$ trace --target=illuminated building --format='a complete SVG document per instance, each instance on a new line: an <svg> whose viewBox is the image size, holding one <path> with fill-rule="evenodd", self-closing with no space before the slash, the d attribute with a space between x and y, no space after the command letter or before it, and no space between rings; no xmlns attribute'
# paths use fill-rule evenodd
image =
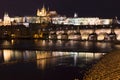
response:
<svg viewBox="0 0 120 80"><path fill-rule="evenodd" d="M44 8L44 4L43 7L40 11L40 9L37 10L37 16L47 16L47 11L45 7Z"/></svg>
<svg viewBox="0 0 120 80"><path fill-rule="evenodd" d="M37 16L42 17L48 17L46 16L50 17L57 16L57 12L55 11L50 11L49 9L47 10L44 6L44 4L42 8L43 9L38 9L37 12Z"/></svg>
<svg viewBox="0 0 120 80"><path fill-rule="evenodd" d="M55 11L50 11L49 9L47 10L44 6L44 4L42 8L43 9L38 9L37 12L38 20L37 18L36 23L47 23L51 22L51 17L57 16L57 12Z"/></svg>
<svg viewBox="0 0 120 80"><path fill-rule="evenodd" d="M47 10L44 6L44 4L42 8L43 9L38 9L36 15L37 16L25 16L21 17L17 16L13 17L9 17L8 13L5 13L4 15L3 22L1 18L0 20L0 26L5 25L25 25L31 23L50 23L51 22L51 18L57 16L58 15L56 11L50 11L49 9Z"/></svg>
<svg viewBox="0 0 120 80"><path fill-rule="evenodd" d="M28 16L18 17L20 16L13 17L9 17L8 13L5 13L4 15L3 22L1 18L0 20L0 26L3 25L24 25L29 27L29 23L41 23L43 24L46 23L44 24L49 23L55 24L66 25L108 25L112 23L113 22L112 20L114 19L102 19L98 17L78 17L78 14L76 13L74 13L74 17L70 17L62 16L58 15L56 11L50 11L49 8L47 10L43 4L43 7L40 9L38 9L35 16Z"/></svg>
<svg viewBox="0 0 120 80"><path fill-rule="evenodd" d="M11 21L9 16L6 12L4 15L4 22L3 20L4 25L11 25Z"/></svg>
<svg viewBox="0 0 120 80"><path fill-rule="evenodd" d="M0 26L4 25L3 24L2 19L0 19Z"/></svg>
<svg viewBox="0 0 120 80"><path fill-rule="evenodd" d="M74 14L76 15L72 18L64 18L66 17L55 18L51 19L53 20L53 24L58 24L71 25L108 25L112 23L112 19L101 19L97 17L92 17L94 18L91 17L87 18L83 18L75 17L78 15Z"/></svg>

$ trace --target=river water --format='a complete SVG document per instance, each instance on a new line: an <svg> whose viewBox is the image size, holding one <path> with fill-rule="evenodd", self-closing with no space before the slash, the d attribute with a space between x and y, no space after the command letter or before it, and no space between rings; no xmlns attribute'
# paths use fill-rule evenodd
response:
<svg viewBox="0 0 120 80"><path fill-rule="evenodd" d="M62 40L64 41L58 40L55 41L51 40L39 40L35 39L37 40L0 40L0 80L76 80L82 80L83 76L84 76L85 72L89 70L93 64L97 63L98 60L102 57L107 54L111 51L115 49L115 47L113 43L109 42L101 42L83 41L68 41Z"/></svg>

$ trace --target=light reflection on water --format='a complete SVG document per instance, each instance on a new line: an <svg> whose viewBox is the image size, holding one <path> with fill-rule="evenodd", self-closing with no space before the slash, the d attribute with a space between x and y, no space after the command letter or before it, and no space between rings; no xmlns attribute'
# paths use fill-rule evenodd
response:
<svg viewBox="0 0 120 80"><path fill-rule="evenodd" d="M55 75L56 76L60 76L59 78L61 78L67 77L66 80L70 80L77 76L79 77L84 74L84 70L89 67L88 65L93 63L98 60L107 53L114 49L114 45L112 43L108 42L101 42L83 41L74 41L56 40L0 40L0 67L3 67L1 68L0 69L0 73L6 72L5 73L9 72L7 76L13 76L11 80L18 80L18 78L16 79L14 79L14 73L20 77L20 75L22 75L20 80L23 80L22 76L23 77L31 77L33 78L25 80L38 80L37 78L39 78L39 80L46 80L45 78L53 76L52 78L48 79L47 80L58 80L58 77L57 79L53 79ZM6 79L6 76L6 75L1 74L4 78L4 75ZM72 76L68 76L72 74L75 74ZM32 77L37 75L39 77ZM5 78L1 79L0 77L0 80L5 80L3 79ZM23 72L20 74L21 70ZM15 68L15 71L12 69ZM30 74L31 76L28 75L27 74ZM67 76L64 75L68 74L67 75ZM60 75L62 75L62 77L61 77ZM59 79L62 80L64 79ZM68 68L68 72L67 70ZM24 73L28 73L26 74ZM72 72L69 72L70 71ZM74 72L76 73L73 73ZM33 73L35 74L32 74ZM64 74L65 73L67 74ZM41 74L43 75L40 75ZM37 79L34 79L35 78Z"/></svg>
<svg viewBox="0 0 120 80"><path fill-rule="evenodd" d="M37 66L39 69L43 69L48 65L54 66L59 65L67 65L67 64L75 66L82 64L79 62L84 62L86 63L96 59L98 59L104 55L106 53L98 53L82 52L65 52L49 51L27 51L29 50L23 51L15 50L11 50L3 49L5 50L0 50L0 64L15 62L23 62L28 61L28 62L32 60L35 60L37 64ZM73 59L72 62L74 63L72 63L68 61L69 62L65 64L64 60L69 58Z"/></svg>
<svg viewBox="0 0 120 80"><path fill-rule="evenodd" d="M94 51L95 52L102 52L100 51L107 52L111 52L109 51L113 50L114 46L113 43L109 42L101 42L85 41L76 41L70 40L72 41L58 40L1 40L0 43L0 48L3 49L16 49L20 50L18 49L27 50L34 50L32 49L37 50L47 51L45 50L50 51L63 51L63 50L67 51L82 52L82 51L85 52L83 51L87 52L85 51L90 52L88 51L92 52Z"/></svg>
<svg viewBox="0 0 120 80"><path fill-rule="evenodd" d="M61 57L64 61L64 57L69 56L69 58L72 58L74 63L69 65L76 65L80 62L79 60L85 61L85 63L86 63L94 59L100 58L101 56L102 55L107 52L110 52L114 46L113 45L112 43L106 42L101 42L83 41L71 41L51 40L1 40L0 43L0 48L2 48L0 52L0 62L3 63L17 62L33 60L37 60L37 66L44 68L45 66L54 62L56 64L54 65L62 64L62 62L60 63L56 61L60 59L60 58L57 59L56 57ZM53 60L53 58L55 58L54 61ZM50 62L51 60L52 62ZM73 57L70 57L71 56Z"/></svg>

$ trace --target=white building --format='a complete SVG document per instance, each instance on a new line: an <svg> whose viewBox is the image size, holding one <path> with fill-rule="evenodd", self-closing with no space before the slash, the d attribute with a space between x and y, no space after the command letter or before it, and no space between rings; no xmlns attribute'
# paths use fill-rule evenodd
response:
<svg viewBox="0 0 120 80"><path fill-rule="evenodd" d="M6 12L4 15L3 24L6 25L11 25L11 20L8 14Z"/></svg>

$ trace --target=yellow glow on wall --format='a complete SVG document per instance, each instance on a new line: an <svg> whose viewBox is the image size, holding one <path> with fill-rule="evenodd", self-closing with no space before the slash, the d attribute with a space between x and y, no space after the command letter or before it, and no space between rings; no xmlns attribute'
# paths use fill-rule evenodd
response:
<svg viewBox="0 0 120 80"><path fill-rule="evenodd" d="M39 36L40 35L36 34L32 37L37 38L39 38Z"/></svg>
<svg viewBox="0 0 120 80"><path fill-rule="evenodd" d="M89 34L82 34L81 38L82 36L82 40L87 40L89 36Z"/></svg>
<svg viewBox="0 0 120 80"><path fill-rule="evenodd" d="M104 34L100 34L99 36L98 34L97 40L104 40Z"/></svg>
<svg viewBox="0 0 120 80"><path fill-rule="evenodd" d="M61 39L61 34L59 34L58 36L57 34L57 39Z"/></svg>

